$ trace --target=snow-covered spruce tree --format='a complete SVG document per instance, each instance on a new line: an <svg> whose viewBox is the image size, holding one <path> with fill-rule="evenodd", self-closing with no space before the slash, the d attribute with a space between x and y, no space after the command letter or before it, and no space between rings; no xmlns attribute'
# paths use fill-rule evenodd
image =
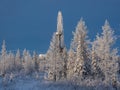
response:
<svg viewBox="0 0 120 90"><path fill-rule="evenodd" d="M54 32L52 39L51 43L50 41L50 46L48 52L47 50L46 58L47 62L47 66L48 70L47 68L47 74L48 74L45 78L49 79L50 80L55 80L53 79L57 80L55 79L56 75L55 77L56 73L56 69L55 71L56 65L56 56L57 58L56 53L57 53L56 50L57 49L56 46L57 46L56 43L57 39L56 41L56 36Z"/></svg>
<svg viewBox="0 0 120 90"><path fill-rule="evenodd" d="M67 52L66 48L64 44L64 40L63 27L63 23L62 14L59 10L58 14L57 23L57 32L53 34L53 36L52 40L50 44L49 50L48 50L47 54L46 58L47 56L47 62L49 63L48 66L48 72L47 70L48 77L47 77L48 79L56 81L61 79L66 78L66 66L67 58L66 60L67 56Z"/></svg>
<svg viewBox="0 0 120 90"><path fill-rule="evenodd" d="M23 67L25 71L25 74L30 74L34 69L34 68L31 55L30 54L28 50L26 54L25 52L26 55L24 55L24 60Z"/></svg>
<svg viewBox="0 0 120 90"><path fill-rule="evenodd" d="M117 64L118 60L117 62L118 57L117 54L117 49L114 49L113 46L114 42L115 44L116 37L114 36L114 32L110 26L108 21L106 19L104 26L102 28L103 31L101 36L97 35L97 37L95 41L94 40L95 48L95 52L98 57L99 57L99 61L98 63L100 68L104 74L104 81L108 84L112 83L112 82L117 80L118 62Z"/></svg>
<svg viewBox="0 0 120 90"><path fill-rule="evenodd" d="M91 64L91 69L92 77L93 79L97 79L103 77L103 73L100 68L98 64L99 63L99 59L100 59L95 52L95 43L93 41L92 45L91 56L92 63Z"/></svg>
<svg viewBox="0 0 120 90"><path fill-rule="evenodd" d="M22 68L22 62L20 54L20 50L18 48L15 58L15 67L18 71L19 70Z"/></svg>
<svg viewBox="0 0 120 90"><path fill-rule="evenodd" d="M46 59L46 54L40 54L38 60L39 60L38 65L39 63L39 71L44 71L45 70L47 65L46 64L47 60Z"/></svg>
<svg viewBox="0 0 120 90"><path fill-rule="evenodd" d="M28 50L24 49L22 55L22 66L25 61L25 57L27 56L27 51Z"/></svg>
<svg viewBox="0 0 120 90"><path fill-rule="evenodd" d="M90 61L88 53L88 44L86 39L87 35L87 27L85 26L85 22L81 19L78 23L77 27L76 28L76 32L75 30L74 36L72 41L70 50L73 50L73 53L76 54L72 56L75 56L74 62L73 60L74 66L73 71L74 71L73 75L70 76L73 76L78 79L82 80L87 77L90 73ZM70 57L69 59L71 59ZM69 63L69 60L68 61Z"/></svg>
<svg viewBox="0 0 120 90"><path fill-rule="evenodd" d="M0 68L1 66L0 71L1 74L5 74L6 72L6 67L5 66L6 62L5 64L6 60L7 53L6 49L5 40L3 40L2 48L1 53L1 58L0 65L1 63Z"/></svg>
<svg viewBox="0 0 120 90"><path fill-rule="evenodd" d="M24 69L25 58L27 55L27 50L25 48L22 53L21 61L22 65L22 69Z"/></svg>
<svg viewBox="0 0 120 90"><path fill-rule="evenodd" d="M63 67L64 65L63 72L62 71L63 75L61 75L65 78L67 78L67 57L68 59L67 48L65 47L63 48L62 57L61 57L63 61Z"/></svg>
<svg viewBox="0 0 120 90"><path fill-rule="evenodd" d="M9 71L7 72L15 70L15 59L14 54L10 51L8 55L7 54L6 63L6 71Z"/></svg>
<svg viewBox="0 0 120 90"><path fill-rule="evenodd" d="M68 57L67 68L67 78L68 80L72 80L72 79L74 72L74 68L76 56L74 55L76 55L74 51L71 49L70 49L68 53Z"/></svg>
<svg viewBox="0 0 120 90"><path fill-rule="evenodd" d="M35 71L39 71L39 63L38 56L34 50L33 55L33 65L35 69Z"/></svg>

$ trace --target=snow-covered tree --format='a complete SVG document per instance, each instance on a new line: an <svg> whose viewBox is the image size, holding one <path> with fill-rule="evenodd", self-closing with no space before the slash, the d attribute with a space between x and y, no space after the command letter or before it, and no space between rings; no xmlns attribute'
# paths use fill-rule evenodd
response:
<svg viewBox="0 0 120 90"><path fill-rule="evenodd" d="M106 83L112 82L112 81L117 79L118 64L117 61L118 56L117 55L117 49L114 49L113 46L114 42L115 44L116 37L114 36L114 32L112 28L110 26L108 21L106 19L104 26L102 26L102 29L103 31L100 37L98 34L97 37L95 41L94 40L95 48L95 52L98 57L99 57L99 61L98 63L100 68L104 74Z"/></svg>
<svg viewBox="0 0 120 90"><path fill-rule="evenodd" d="M90 72L90 64L89 64L90 62L88 52L88 46L87 48L88 44L86 39L87 37L87 27L85 26L85 22L81 19L78 23L77 27L76 28L76 32L75 30L74 36L72 41L70 50L74 50L73 51L75 55L75 60L73 61L74 63L74 69L73 67L74 71L73 76L78 77L82 79L84 79ZM69 60L68 61L69 63Z"/></svg>
<svg viewBox="0 0 120 90"><path fill-rule="evenodd" d="M63 23L62 14L59 10L58 14L57 23L57 32L53 34L53 37L51 42L50 45L49 49L47 53L47 57L46 55L49 64L48 65L48 73L47 71L48 75L48 79L54 80L55 81L60 79L65 78L66 74L65 75L66 71L65 72L66 68L66 60L67 56L66 55L67 51L64 44L64 40L63 27Z"/></svg>
<svg viewBox="0 0 120 90"><path fill-rule="evenodd" d="M31 73L34 69L34 68L31 55L30 54L28 50L26 54L24 57L24 61L23 66L26 74L27 74Z"/></svg>
<svg viewBox="0 0 120 90"><path fill-rule="evenodd" d="M6 63L7 71L12 71L16 69L15 64L15 59L14 54L10 51L8 55L7 54Z"/></svg>
<svg viewBox="0 0 120 90"><path fill-rule="evenodd" d="M22 59L22 63L26 62L25 61L25 57L27 56L27 50L25 49L23 50Z"/></svg>
<svg viewBox="0 0 120 90"><path fill-rule="evenodd" d="M98 64L99 63L99 59L101 59L96 55L95 50L95 45L93 41L92 45L91 56L92 63L91 64L91 68L92 70L91 71L93 79L97 79L103 77L103 73L100 68Z"/></svg>
<svg viewBox="0 0 120 90"><path fill-rule="evenodd" d="M39 69L39 65L38 56L34 50L33 55L33 64L36 71L40 70Z"/></svg>
<svg viewBox="0 0 120 90"><path fill-rule="evenodd" d="M47 52L47 58L46 56L47 60L47 64L48 70L47 72L48 74L47 78L53 80L54 80L54 79L56 76L55 77L56 73L56 56L57 58L56 54L57 52L56 51L57 47L56 46L56 40L57 42L55 32L52 39L52 40L50 44L49 50Z"/></svg>
<svg viewBox="0 0 120 90"><path fill-rule="evenodd" d="M20 70L22 67L22 62L20 54L20 50L18 48L15 58L15 66L17 70Z"/></svg>
<svg viewBox="0 0 120 90"><path fill-rule="evenodd" d="M71 48L68 53L68 57L67 66L67 76L68 80L71 80L73 76L74 72L75 59L76 59L75 53Z"/></svg>
<svg viewBox="0 0 120 90"><path fill-rule="evenodd" d="M61 68L63 69L62 72L62 76L63 78L67 78L67 57L68 59L67 55L67 51L66 47L64 47L62 52L61 55L62 61L61 59L62 63Z"/></svg>
<svg viewBox="0 0 120 90"><path fill-rule="evenodd" d="M6 50L5 40L3 40L2 48L1 53L1 62L0 60L1 66L0 64L1 69L1 73L5 73L6 71L5 63L6 65L5 61L6 62L7 51Z"/></svg>

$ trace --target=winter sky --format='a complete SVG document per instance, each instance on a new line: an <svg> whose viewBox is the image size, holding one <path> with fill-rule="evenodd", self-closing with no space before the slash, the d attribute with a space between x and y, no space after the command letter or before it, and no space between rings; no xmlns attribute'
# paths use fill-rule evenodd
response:
<svg viewBox="0 0 120 90"><path fill-rule="evenodd" d="M72 38L72 31L74 31L78 21L79 21L82 16L85 21L88 28L88 35L92 41L95 36L97 32L101 33L101 27L104 23L105 19L107 19L110 23L111 27L115 30L116 35L120 35L120 0L0 0L0 46L2 42L2 40L6 40L7 48L9 50L16 50L17 48L22 49L26 48L29 50L35 50L40 53L45 53L49 46L50 41L54 32L56 31L57 19L57 14L59 10L62 11L63 16L64 30L65 38L65 42L68 48ZM119 37L116 46L118 46L118 44L120 49L120 40L120 39Z"/></svg>

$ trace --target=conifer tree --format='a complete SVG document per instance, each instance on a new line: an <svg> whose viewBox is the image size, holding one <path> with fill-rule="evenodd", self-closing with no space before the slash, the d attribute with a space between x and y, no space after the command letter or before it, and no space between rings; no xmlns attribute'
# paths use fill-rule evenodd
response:
<svg viewBox="0 0 120 90"><path fill-rule="evenodd" d="M75 60L73 61L74 63L74 71L73 69L74 73L73 76L78 77L81 79L84 79L90 72L90 64L89 64L90 62L88 52L88 46L87 48L88 44L86 39L87 35L87 27L85 26L85 22L81 19L78 23L78 25L77 25L75 33L73 33L74 35L71 45L71 46L70 50L74 50L73 51L75 55ZM69 60L68 61L69 63Z"/></svg>
<svg viewBox="0 0 120 90"><path fill-rule="evenodd" d="M67 51L64 44L64 40L63 27L63 23L62 14L59 10L58 14L57 23L57 32L53 34L53 37L51 42L50 45L49 49L47 53L47 57L46 55L49 64L48 67L48 72L47 70L48 75L48 79L50 79L56 81L60 79L65 78L66 74L66 60L67 56L66 55Z"/></svg>
<svg viewBox="0 0 120 90"><path fill-rule="evenodd" d="M39 66L38 57L35 51L33 53L33 64L36 71L40 70L39 69Z"/></svg>
<svg viewBox="0 0 120 90"><path fill-rule="evenodd" d="M15 66L17 70L20 70L22 67L22 62L20 54L20 50L18 48L15 58Z"/></svg>
<svg viewBox="0 0 120 90"><path fill-rule="evenodd" d="M6 63L7 71L12 71L16 69L17 68L13 66L15 66L15 59L14 54L10 51L8 55L7 56Z"/></svg>
<svg viewBox="0 0 120 90"><path fill-rule="evenodd" d="M24 49L22 55L22 65L25 61L25 57L27 56L27 51L28 50Z"/></svg>
<svg viewBox="0 0 120 90"><path fill-rule="evenodd" d="M67 79L70 80L71 80L74 74L74 68L76 56L75 57L75 53L71 48L68 53L68 57L67 66Z"/></svg>
<svg viewBox="0 0 120 90"><path fill-rule="evenodd" d="M95 50L95 45L93 41L92 45L91 56L92 63L91 64L91 70L92 68L91 72L92 70L92 75L93 79L97 79L103 77L103 73L100 68L98 64L99 63L99 59L101 59L96 55Z"/></svg>
<svg viewBox="0 0 120 90"><path fill-rule="evenodd" d="M6 67L5 66L6 62L5 64L6 60L7 53L6 49L5 40L3 40L2 48L1 53L1 67L2 65L1 69L1 73L5 73L6 71Z"/></svg>
<svg viewBox="0 0 120 90"><path fill-rule="evenodd" d="M24 58L24 61L25 59L23 66L26 74L28 74L32 72L33 70L32 58L29 52L28 50Z"/></svg>
<svg viewBox="0 0 120 90"><path fill-rule="evenodd" d="M117 79L118 64L117 61L118 58L117 53L117 49L114 49L113 46L114 42L115 44L116 37L114 36L114 32L110 26L108 21L106 19L104 26L102 26L102 29L103 31L101 36L97 35L97 37L95 41L94 40L95 46L95 52L98 57L99 57L99 61L98 63L100 68L104 74L105 82L108 83L112 82L112 81Z"/></svg>

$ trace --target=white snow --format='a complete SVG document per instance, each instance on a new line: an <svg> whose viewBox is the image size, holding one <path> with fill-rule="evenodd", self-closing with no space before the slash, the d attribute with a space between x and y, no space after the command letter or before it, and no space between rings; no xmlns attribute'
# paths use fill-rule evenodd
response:
<svg viewBox="0 0 120 90"><path fill-rule="evenodd" d="M39 54L39 59L44 60L46 56L46 54Z"/></svg>
<svg viewBox="0 0 120 90"><path fill-rule="evenodd" d="M1 76L0 79L0 90L73 90L73 86L68 86L68 84L65 84L65 81L64 83L60 82L55 83L51 81L47 81L43 79L44 77L44 73L39 73L39 79L38 77L36 78L35 74L31 75L24 76L20 76L15 78L11 81L8 80L5 84L5 82L3 82L3 78Z"/></svg>
<svg viewBox="0 0 120 90"><path fill-rule="evenodd" d="M115 90L114 88L110 86L111 87L106 87L105 85L101 84L95 87L87 87L83 85L84 86L80 86L74 85L71 83L69 82L68 84L68 81L59 81L57 82L47 81L43 79L44 77L44 73L39 73L38 76L39 74L39 79L38 77L36 78L35 74L29 75L15 77L12 81L7 80L9 81L5 83L4 81L3 83L3 79L4 78L0 77L0 90ZM118 89L119 90L120 88Z"/></svg>

